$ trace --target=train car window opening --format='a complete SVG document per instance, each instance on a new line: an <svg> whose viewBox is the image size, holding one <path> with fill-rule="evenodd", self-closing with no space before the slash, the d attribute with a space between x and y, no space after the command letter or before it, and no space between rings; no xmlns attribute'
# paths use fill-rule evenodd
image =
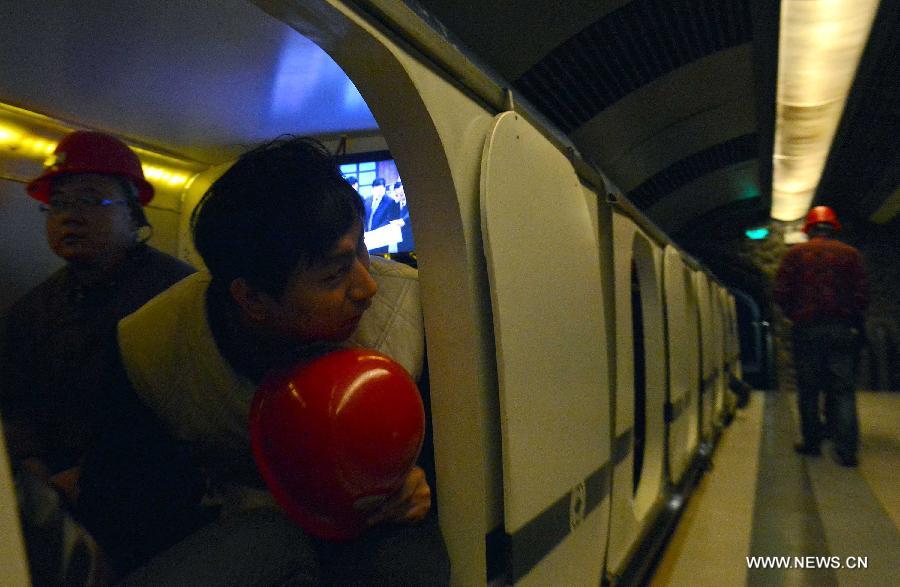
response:
<svg viewBox="0 0 900 587"><path fill-rule="evenodd" d="M643 312L641 294L641 286L637 263L632 259L631 270L632 332L633 344L634 402L634 442L633 469L633 493L637 493L640 482L643 466L646 437L646 383Z"/></svg>

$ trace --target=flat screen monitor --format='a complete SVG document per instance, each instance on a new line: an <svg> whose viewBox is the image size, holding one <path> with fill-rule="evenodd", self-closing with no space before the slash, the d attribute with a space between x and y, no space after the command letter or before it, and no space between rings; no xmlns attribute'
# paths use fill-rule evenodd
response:
<svg viewBox="0 0 900 587"><path fill-rule="evenodd" d="M395 163L388 150L364 153L343 155L338 158L339 167L343 177L355 187L362 198L365 206L364 233L367 248L371 254L400 253L411 253L414 249L414 245L404 187Z"/></svg>

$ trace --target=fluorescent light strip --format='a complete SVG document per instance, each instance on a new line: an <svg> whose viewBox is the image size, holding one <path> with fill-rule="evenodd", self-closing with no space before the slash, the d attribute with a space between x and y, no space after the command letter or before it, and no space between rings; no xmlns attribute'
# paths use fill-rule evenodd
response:
<svg viewBox="0 0 900 587"><path fill-rule="evenodd" d="M57 141L38 136L7 123L0 121L0 156L6 151L20 157L43 160L52 154L57 144ZM176 187L186 184L193 172L188 173L174 168L141 163L146 179L152 183L163 186ZM133 149L137 152L144 150Z"/></svg>
<svg viewBox="0 0 900 587"><path fill-rule="evenodd" d="M865 45L878 7L879 0L782 0L779 48L776 127L773 162L772 217L784 221L795 220L805 215L813 199Z"/></svg>

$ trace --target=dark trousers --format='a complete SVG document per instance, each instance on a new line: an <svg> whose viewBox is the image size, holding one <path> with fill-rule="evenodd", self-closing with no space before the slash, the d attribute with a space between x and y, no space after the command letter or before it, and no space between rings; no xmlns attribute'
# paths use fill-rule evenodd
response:
<svg viewBox="0 0 900 587"><path fill-rule="evenodd" d="M170 585L236 586L440 586L449 584L450 565L443 539L434 516L430 516L420 524L409 526L383 524L368 531L359 539L345 544L331 544L311 538L278 509L261 507L212 523L160 555L124 580L123 585L143 586Z"/></svg>
<svg viewBox="0 0 900 587"><path fill-rule="evenodd" d="M793 350L797 379L799 408L802 433L806 444L817 447L821 442L827 430L831 435L837 451L844 456L851 457L856 455L858 440L858 425L855 398L855 373L859 341L859 333L851 323L836 321L804 325L795 325L793 329ZM820 399L823 392L825 396L825 418L824 429L820 414Z"/></svg>
<svg viewBox="0 0 900 587"><path fill-rule="evenodd" d="M142 419L134 417L118 430L109 429L110 439L102 443L84 460L78 516L111 558L125 585L260 586L364 586L439 586L449 584L450 563L435 511L417 525L380 524L350 543L334 544L311 538L275 506L251 510L212 521L200 502L204 488L184 448Z"/></svg>

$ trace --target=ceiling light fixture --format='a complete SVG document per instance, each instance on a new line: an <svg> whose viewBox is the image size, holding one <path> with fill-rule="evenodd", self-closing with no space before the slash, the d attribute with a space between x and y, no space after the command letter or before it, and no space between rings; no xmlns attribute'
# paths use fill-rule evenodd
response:
<svg viewBox="0 0 900 587"><path fill-rule="evenodd" d="M4 158L17 158L44 161L53 153L59 138L71 130L67 127L53 121L47 117L5 104L0 103L0 161ZM193 176L198 172L199 168L192 168L172 157L132 145L131 147L142 162L142 167L147 180L158 187L177 188L186 185ZM56 135L58 138L49 138L41 133Z"/></svg>
<svg viewBox="0 0 900 587"><path fill-rule="evenodd" d="M773 162L772 217L783 222L804 217L813 199L852 83L880 0L781 0L777 93L777 110Z"/></svg>

